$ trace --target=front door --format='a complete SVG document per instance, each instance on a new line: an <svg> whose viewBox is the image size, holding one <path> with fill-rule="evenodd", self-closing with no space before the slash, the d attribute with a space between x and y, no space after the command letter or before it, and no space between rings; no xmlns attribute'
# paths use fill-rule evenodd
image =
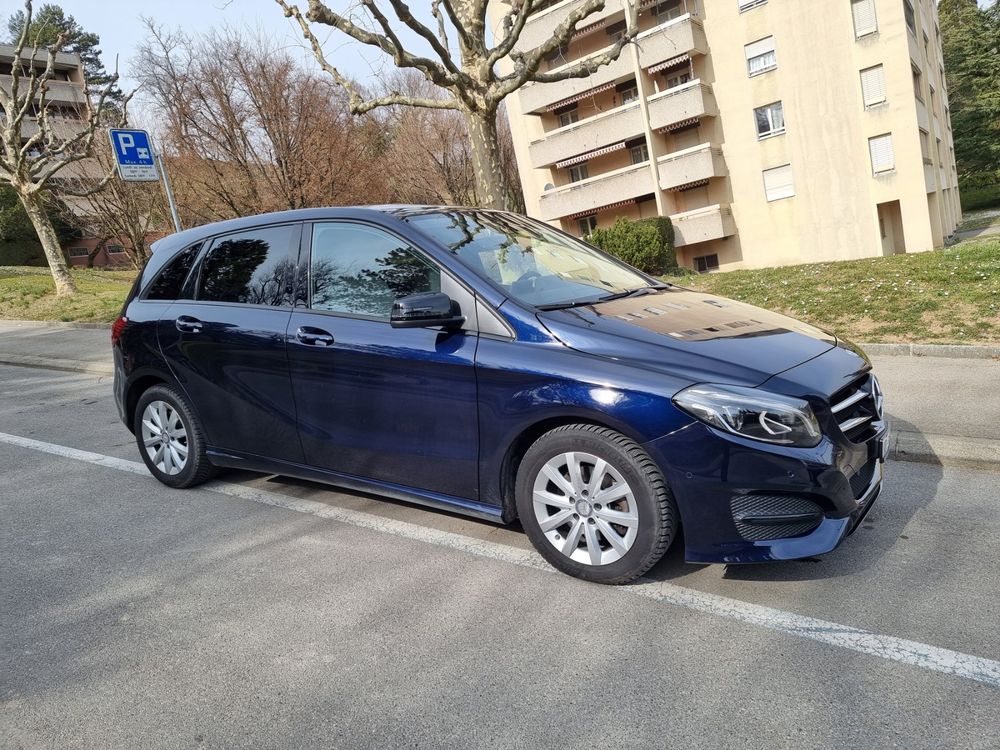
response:
<svg viewBox="0 0 1000 750"><path fill-rule="evenodd" d="M178 300L169 307L159 326L159 344L166 360L200 416L210 447L300 463L304 460L297 432L285 340L292 307L301 225L293 224L259 228L216 238L209 248L191 285L193 299Z"/></svg>
<svg viewBox="0 0 1000 750"><path fill-rule="evenodd" d="M393 299L418 292L439 291L455 283L424 255L385 229L355 222L325 222L306 229L310 234L309 308L294 309L288 329L288 353L302 445L307 463L327 470L466 499L478 498L478 431L476 379L474 360L478 337L474 332L450 332L429 328L393 329L388 322Z"/></svg>

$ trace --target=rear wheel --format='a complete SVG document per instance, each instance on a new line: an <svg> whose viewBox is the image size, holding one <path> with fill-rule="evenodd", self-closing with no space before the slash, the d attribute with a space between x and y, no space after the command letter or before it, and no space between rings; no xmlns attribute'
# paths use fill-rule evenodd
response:
<svg viewBox="0 0 1000 750"><path fill-rule="evenodd" d="M569 425L547 432L529 448L519 467L516 485L516 502L520 520L532 544L554 567L576 577L603 583L622 584L641 576L663 556L676 534L678 512L662 474L647 453L636 442L608 428L591 425Z"/></svg>
<svg viewBox="0 0 1000 750"><path fill-rule="evenodd" d="M166 485L177 488L187 488L205 481L214 473L214 468L209 462L205 453L205 442L201 428L190 406L181 394L169 386L157 385L144 392L137 403L134 419L134 431L141 456L154 477Z"/></svg>

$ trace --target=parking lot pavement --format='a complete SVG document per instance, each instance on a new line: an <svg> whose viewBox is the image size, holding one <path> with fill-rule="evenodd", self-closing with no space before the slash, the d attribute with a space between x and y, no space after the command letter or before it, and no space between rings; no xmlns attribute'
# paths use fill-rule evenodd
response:
<svg viewBox="0 0 1000 750"><path fill-rule="evenodd" d="M891 462L885 492L861 529L833 554L817 560L748 567L686 565L674 548L641 585L612 588L583 583L545 569L517 530L284 479L228 473L206 489L172 492L136 469L132 436L117 422L107 379L0 366L0 433L0 468L0 747L215 746L363 747L819 747L992 748L1000 746L1000 638L998 631L1000 492L997 473Z"/></svg>

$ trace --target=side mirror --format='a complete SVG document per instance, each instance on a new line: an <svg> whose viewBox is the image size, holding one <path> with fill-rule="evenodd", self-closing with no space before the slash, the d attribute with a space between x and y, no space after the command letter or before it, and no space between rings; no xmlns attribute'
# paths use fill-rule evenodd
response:
<svg viewBox="0 0 1000 750"><path fill-rule="evenodd" d="M443 327L450 329L459 328L465 323L466 317L462 315L458 304L446 294L438 292L429 292L405 296L394 301L390 317L390 323L393 328Z"/></svg>

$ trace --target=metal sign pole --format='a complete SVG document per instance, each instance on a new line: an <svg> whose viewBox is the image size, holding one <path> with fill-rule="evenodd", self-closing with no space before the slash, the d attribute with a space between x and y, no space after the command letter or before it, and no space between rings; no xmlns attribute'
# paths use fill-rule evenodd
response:
<svg viewBox="0 0 1000 750"><path fill-rule="evenodd" d="M162 158L162 154L154 145L153 148L155 158L159 165L163 185L168 201L176 232L181 232L182 229L172 189L165 164Z"/></svg>

